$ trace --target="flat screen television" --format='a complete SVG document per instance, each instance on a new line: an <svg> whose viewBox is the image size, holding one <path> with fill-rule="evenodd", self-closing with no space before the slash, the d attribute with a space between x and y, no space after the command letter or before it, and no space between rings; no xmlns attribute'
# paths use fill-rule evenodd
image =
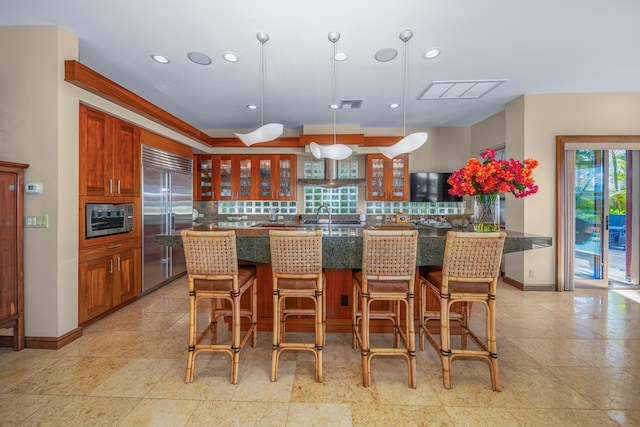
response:
<svg viewBox="0 0 640 427"><path fill-rule="evenodd" d="M452 173L438 173L420 172L420 173L410 173L410 201L415 202L461 202L463 197L451 195L447 191L452 187L446 182Z"/></svg>

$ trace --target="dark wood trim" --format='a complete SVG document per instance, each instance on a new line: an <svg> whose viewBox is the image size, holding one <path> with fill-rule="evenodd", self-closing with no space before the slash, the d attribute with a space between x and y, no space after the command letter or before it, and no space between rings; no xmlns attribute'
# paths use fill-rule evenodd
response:
<svg viewBox="0 0 640 427"><path fill-rule="evenodd" d="M364 146L368 147L373 146L390 146L400 141L404 137L400 136L370 136L364 138Z"/></svg>
<svg viewBox="0 0 640 427"><path fill-rule="evenodd" d="M525 290L525 286L523 283L511 278L507 277L508 276L503 276L502 279L503 282L516 288L523 291Z"/></svg>
<svg viewBox="0 0 640 427"><path fill-rule="evenodd" d="M186 145L175 141L163 136L141 128L140 131L140 144L150 146L165 151L173 153L187 158L191 158L193 154L193 150L192 147Z"/></svg>
<svg viewBox="0 0 640 427"><path fill-rule="evenodd" d="M208 145L212 145L211 137L194 127L143 98L75 60L65 60L65 81L66 81L117 104L188 137L195 139Z"/></svg>
<svg viewBox="0 0 640 427"><path fill-rule="evenodd" d="M40 349L57 350L63 347L81 337L83 333L83 328L78 327L59 337L25 337L26 344L26 348Z"/></svg>
<svg viewBox="0 0 640 427"><path fill-rule="evenodd" d="M333 134L303 134L299 136L299 142L300 146L308 145L312 142L316 142L318 144L327 145L333 143ZM364 134L336 134L336 143L350 145L364 145L364 141L365 139Z"/></svg>

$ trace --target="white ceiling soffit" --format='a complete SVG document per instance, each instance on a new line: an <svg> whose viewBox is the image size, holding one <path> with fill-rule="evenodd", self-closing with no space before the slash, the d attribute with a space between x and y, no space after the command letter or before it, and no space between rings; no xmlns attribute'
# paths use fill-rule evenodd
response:
<svg viewBox="0 0 640 427"><path fill-rule="evenodd" d="M423 100L454 99L476 99L480 98L506 81L507 80L469 80L447 81L434 81L423 93L418 99Z"/></svg>

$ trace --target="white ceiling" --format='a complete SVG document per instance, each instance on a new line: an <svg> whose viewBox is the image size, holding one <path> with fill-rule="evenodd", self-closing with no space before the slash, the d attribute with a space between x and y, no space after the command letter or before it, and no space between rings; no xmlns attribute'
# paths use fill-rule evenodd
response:
<svg viewBox="0 0 640 427"><path fill-rule="evenodd" d="M363 99L362 109L338 110L337 124L357 124L364 128L402 127L402 109L390 110L388 104L401 101L402 49L399 33L408 28L415 34L408 45L409 81L407 100L407 127L469 126L503 109L506 103L523 94L640 91L640 0L552 0L524 1L502 0L326 0L322 1L280 0L120 0L98 1L76 0L0 0L0 25L60 24L80 39L80 62L207 133L215 129L253 129L260 125L260 112L246 109L247 104L260 104L259 75L260 46L255 34L261 30L271 35L266 47L266 74L264 122L281 122L288 128L332 123L331 61L332 45L326 37L331 30L342 33L337 48L349 52L349 59L337 65L338 99ZM507 80L481 99L457 100L417 100L434 80ZM373 55L382 48L396 48L400 53L392 62L377 62ZM187 53L195 51L211 56L213 63L204 67L188 60ZM443 50L440 56L430 61L421 57L425 51L435 45ZM241 60L234 64L225 62L220 55L227 51L237 52ZM153 52L168 56L172 63L163 66L151 60Z"/></svg>

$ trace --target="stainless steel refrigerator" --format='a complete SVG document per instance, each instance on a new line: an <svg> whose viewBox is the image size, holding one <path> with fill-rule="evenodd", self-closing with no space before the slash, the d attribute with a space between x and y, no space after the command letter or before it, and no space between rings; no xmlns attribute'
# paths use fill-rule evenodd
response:
<svg viewBox="0 0 640 427"><path fill-rule="evenodd" d="M157 244L154 239L155 235L164 234L178 233L183 229L192 227L193 213L192 178L192 160L151 147L143 146L142 153L142 172L143 192L142 209L143 247L142 294L147 293L185 273L186 269L184 254L182 249Z"/></svg>

